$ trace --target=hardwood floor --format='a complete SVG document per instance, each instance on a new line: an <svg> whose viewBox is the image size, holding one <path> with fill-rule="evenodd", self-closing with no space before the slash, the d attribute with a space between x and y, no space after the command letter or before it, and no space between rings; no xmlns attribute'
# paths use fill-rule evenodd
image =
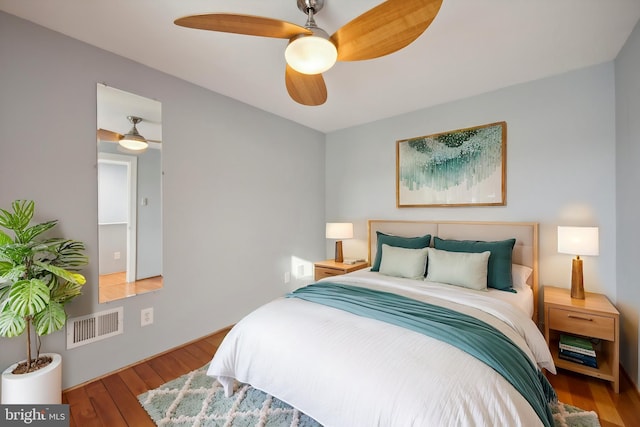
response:
<svg viewBox="0 0 640 427"><path fill-rule="evenodd" d="M135 295L160 289L163 287L163 276L157 276L139 280L134 282L126 282L126 272L118 272L99 276L99 302L102 303L129 297Z"/></svg>
<svg viewBox="0 0 640 427"><path fill-rule="evenodd" d="M63 403L69 403L71 416L70 427L116 427L121 426L142 427L155 425L140 405L136 396L204 365L209 362L228 330L228 328L213 334L116 372L86 384L68 390L63 393ZM626 375L622 375L619 394L614 393L609 383L596 379L582 376L566 371L560 371L558 375L548 375L549 380L557 391L560 401L588 410L592 410L598 413L602 427L633 427L640 426L640 397Z"/></svg>
<svg viewBox="0 0 640 427"><path fill-rule="evenodd" d="M598 415L602 427L613 427L617 426L632 427L640 426L640 397L627 375L622 373L620 380L620 393L616 395L610 383L594 378L563 370L559 370L558 375L548 374L546 375L556 391L560 401L586 410L595 411Z"/></svg>

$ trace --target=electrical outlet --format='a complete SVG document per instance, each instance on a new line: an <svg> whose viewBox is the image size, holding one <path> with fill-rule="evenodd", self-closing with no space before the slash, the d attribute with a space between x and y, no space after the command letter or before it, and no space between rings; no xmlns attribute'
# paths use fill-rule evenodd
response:
<svg viewBox="0 0 640 427"><path fill-rule="evenodd" d="M290 283L291 277L291 273L289 272L285 272L284 275L284 283L286 284Z"/></svg>
<svg viewBox="0 0 640 427"><path fill-rule="evenodd" d="M150 308L146 308L141 310L141 326L145 326L150 325L153 323L154 319L153 313L153 309L152 307Z"/></svg>
<svg viewBox="0 0 640 427"><path fill-rule="evenodd" d="M114 252L113 256L114 258L114 260L119 260L121 257L121 253L119 252Z"/></svg>

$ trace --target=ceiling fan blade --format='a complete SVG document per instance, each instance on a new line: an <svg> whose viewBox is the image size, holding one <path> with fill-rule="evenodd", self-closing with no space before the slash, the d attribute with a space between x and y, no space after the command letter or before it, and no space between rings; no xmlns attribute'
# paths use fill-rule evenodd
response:
<svg viewBox="0 0 640 427"><path fill-rule="evenodd" d="M338 49L338 61L351 61L371 59L390 54L403 48L411 43L424 32L434 19L440 8L443 0L388 0L357 17L342 27L332 35L331 39Z"/></svg>
<svg viewBox="0 0 640 427"><path fill-rule="evenodd" d="M190 28L258 36L288 39L299 34L311 34L311 31L301 26L284 21L257 16L234 14L214 13L212 14L193 15L177 19L173 22L177 25Z"/></svg>
<svg viewBox="0 0 640 427"><path fill-rule="evenodd" d="M315 106L324 104L327 98L327 92L325 83L322 74L309 75L300 73L296 71L288 65L286 65L285 80L287 90L291 98L295 101L303 105L311 106Z"/></svg>
<svg viewBox="0 0 640 427"><path fill-rule="evenodd" d="M117 142L125 136L121 134L113 131L102 129L97 129L97 139L101 141L112 142ZM159 144L163 142L160 140L148 139L144 138L149 142L157 143Z"/></svg>
<svg viewBox="0 0 640 427"><path fill-rule="evenodd" d="M118 142L123 136L122 134L101 128L97 130L97 136L98 140L106 141L111 142Z"/></svg>

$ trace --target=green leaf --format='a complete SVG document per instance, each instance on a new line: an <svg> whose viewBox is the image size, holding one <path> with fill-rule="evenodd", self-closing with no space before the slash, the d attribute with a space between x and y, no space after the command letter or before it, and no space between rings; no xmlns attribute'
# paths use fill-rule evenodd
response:
<svg viewBox="0 0 640 427"><path fill-rule="evenodd" d="M13 213L3 209L0 209L0 226L12 230L17 233L19 233L27 227L33 217L35 208L35 204L33 201L23 200L17 200L12 203Z"/></svg>
<svg viewBox="0 0 640 427"><path fill-rule="evenodd" d="M9 274L13 268L13 264L9 262L5 261L0 261L0 277L4 277L6 275L4 274Z"/></svg>
<svg viewBox="0 0 640 427"><path fill-rule="evenodd" d="M2 299L3 293L4 292L8 292L12 286L13 284L10 282L4 282L0 281L0 300Z"/></svg>
<svg viewBox="0 0 640 427"><path fill-rule="evenodd" d="M11 262L14 264L20 264L24 263L26 259L31 257L33 253L31 248L27 245L18 243L16 244L12 244L0 246L0 259Z"/></svg>
<svg viewBox="0 0 640 427"><path fill-rule="evenodd" d="M32 226L18 233L19 240L24 243L28 242L32 240L39 235L48 230L52 228L57 224L58 220L52 220Z"/></svg>
<svg viewBox="0 0 640 427"><path fill-rule="evenodd" d="M33 319L34 326L38 335L43 336L59 330L64 327L66 320L66 314L62 305L52 300L47 307L42 311L36 314Z"/></svg>
<svg viewBox="0 0 640 427"><path fill-rule="evenodd" d="M82 285L66 281L60 283L51 290L50 300L57 302L64 305L66 303L77 296L81 295L81 291Z"/></svg>
<svg viewBox="0 0 640 427"><path fill-rule="evenodd" d="M0 312L0 336L9 337L15 337L21 335L24 331L26 327L26 323L24 318L11 311Z"/></svg>
<svg viewBox="0 0 640 427"><path fill-rule="evenodd" d="M4 231L0 230L0 246L4 246L9 244L13 244L14 242L12 238L7 234Z"/></svg>
<svg viewBox="0 0 640 427"><path fill-rule="evenodd" d="M9 300L8 298L10 290L11 290L11 284L7 283L2 283L4 284L0 284L0 312L4 311L4 308L7 304Z"/></svg>
<svg viewBox="0 0 640 427"><path fill-rule="evenodd" d="M73 283L83 285L86 283L85 277L81 274L70 271L59 267L38 261L34 261L34 264L44 270L48 271L56 276Z"/></svg>
<svg viewBox="0 0 640 427"><path fill-rule="evenodd" d="M36 314L44 309L50 301L49 289L44 282L38 279L33 279L15 282L9 294L9 299L8 306L9 310L21 316L28 316Z"/></svg>
<svg viewBox="0 0 640 427"><path fill-rule="evenodd" d="M61 241L55 252L57 256L55 263L58 266L70 270L76 270L80 267L88 264L88 257L84 254L85 248L84 243L73 240L65 240Z"/></svg>
<svg viewBox="0 0 640 427"><path fill-rule="evenodd" d="M13 282L20 280L24 275L26 268L24 265L20 265L14 266L8 263L0 263L0 278Z"/></svg>

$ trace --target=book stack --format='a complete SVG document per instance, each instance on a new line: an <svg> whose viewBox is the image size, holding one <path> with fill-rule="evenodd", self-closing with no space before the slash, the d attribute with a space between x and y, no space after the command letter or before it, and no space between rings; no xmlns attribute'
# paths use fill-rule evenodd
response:
<svg viewBox="0 0 640 427"><path fill-rule="evenodd" d="M596 353L590 340L583 338L569 335L561 334L559 345L559 358L561 359L570 361L594 368L598 368L596 356Z"/></svg>

